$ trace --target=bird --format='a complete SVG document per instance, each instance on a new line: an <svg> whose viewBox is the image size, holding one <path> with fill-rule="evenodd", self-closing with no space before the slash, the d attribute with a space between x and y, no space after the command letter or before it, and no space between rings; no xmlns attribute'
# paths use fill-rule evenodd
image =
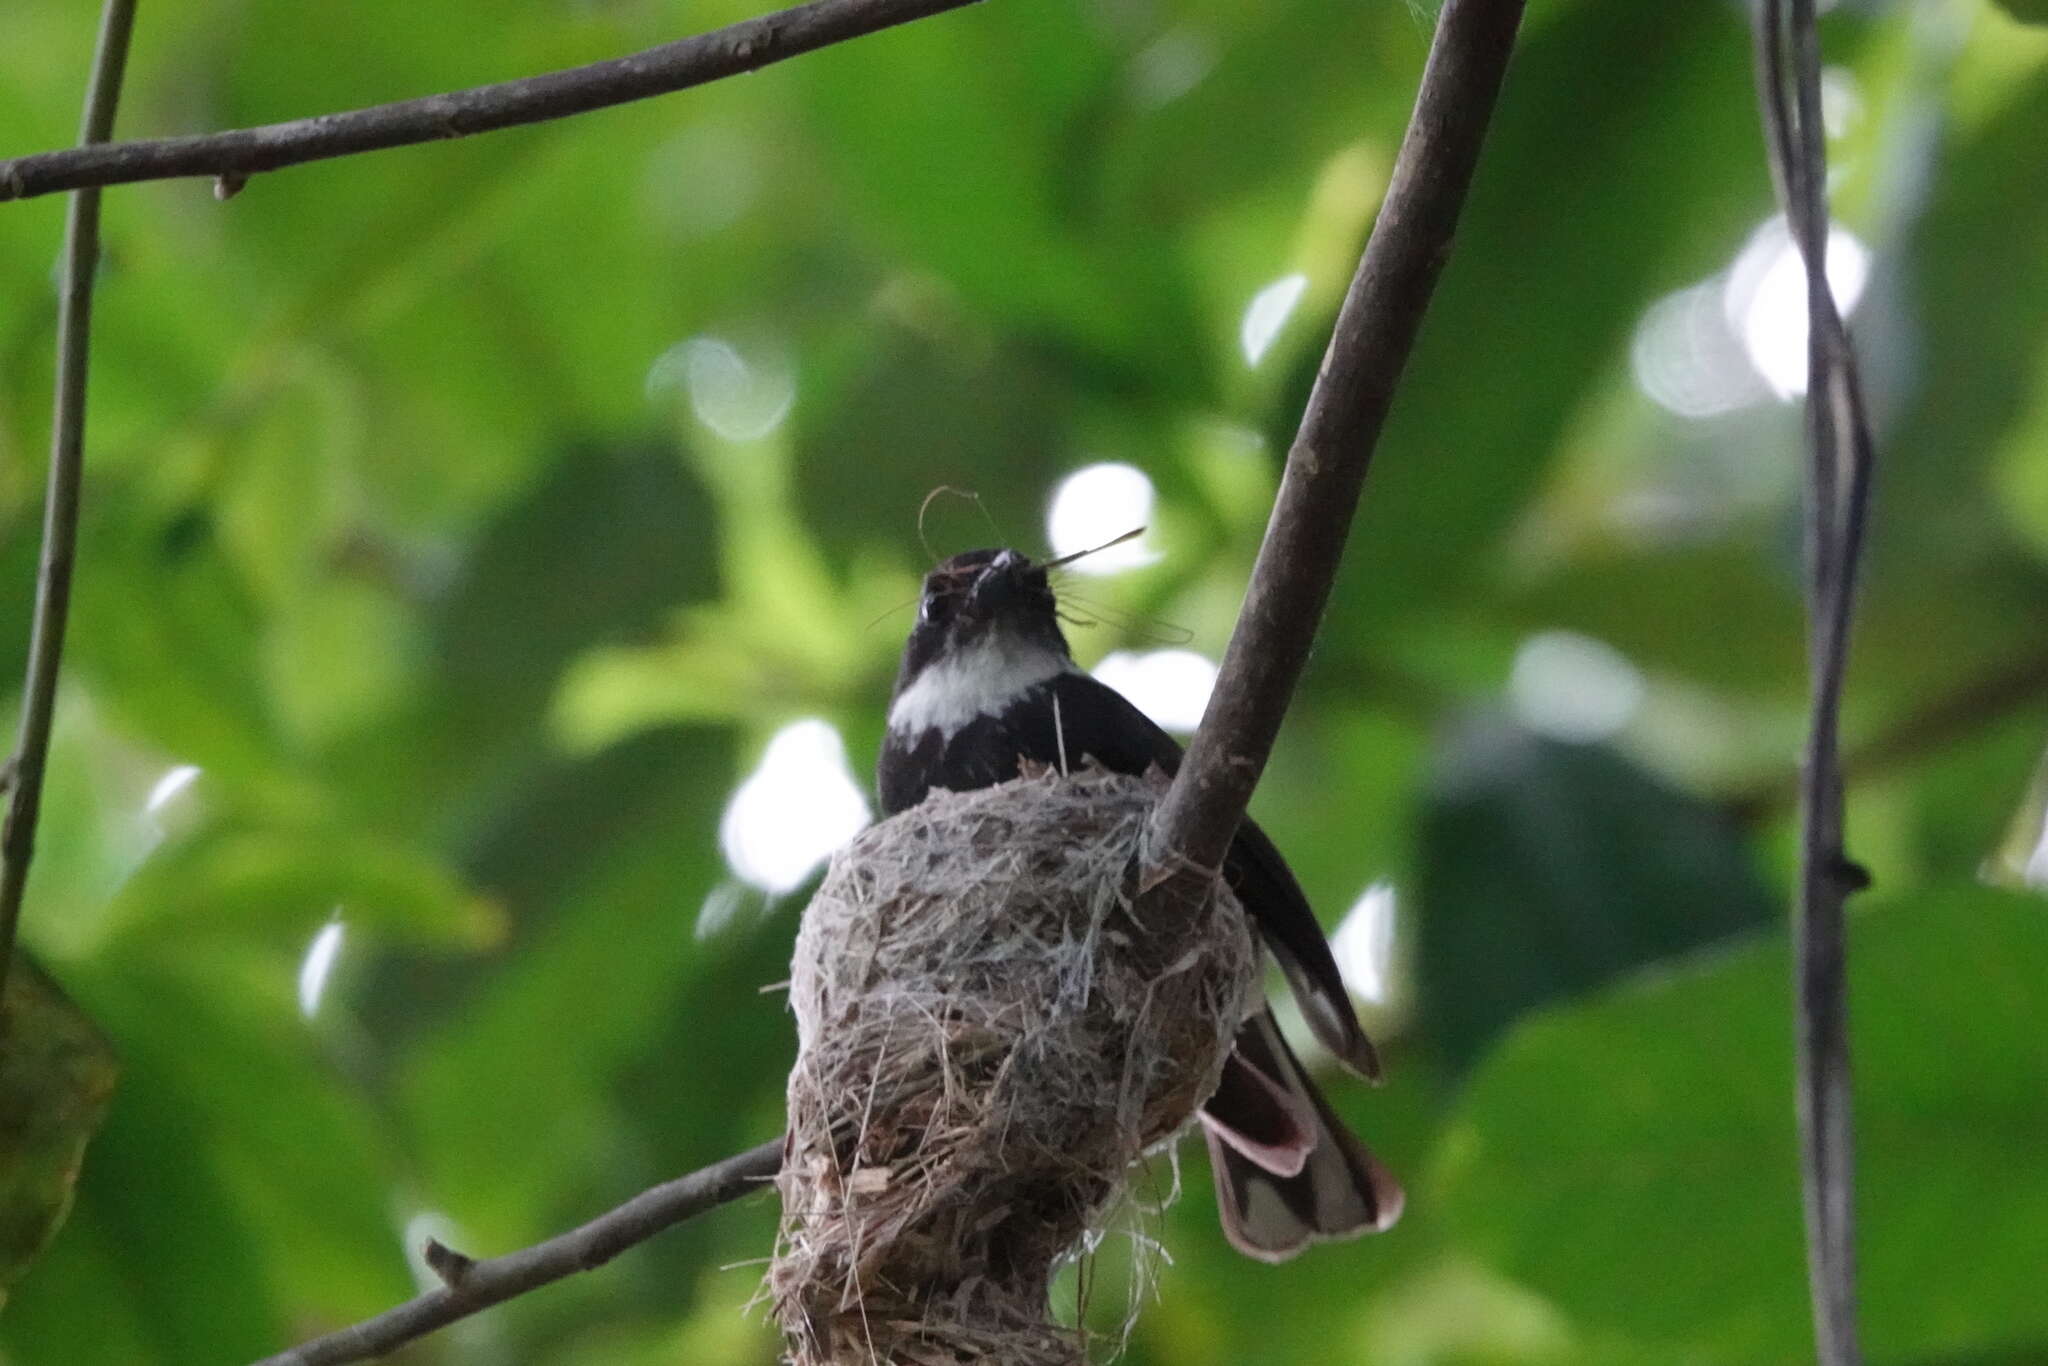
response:
<svg viewBox="0 0 2048 1366"><path fill-rule="evenodd" d="M894 686L875 774L884 816L914 807L934 790L971 791L1019 777L1024 761L1065 770L1090 758L1109 771L1140 776L1156 767L1172 775L1183 757L1179 744L1124 696L1074 664L1047 569L1065 561L1036 562L1012 548L982 548L953 555L927 574ZM1241 1025L1216 1091L1198 1112L1207 1143L1223 1232L1236 1250L1266 1263L1288 1260L1315 1242L1385 1230L1398 1219L1405 1198L1396 1179L1337 1118L1262 1002ZM1358 1021L1324 934L1286 861L1263 831L1247 817L1230 847L1222 873L1280 966L1313 1034L1353 1073L1377 1082L1380 1061Z"/></svg>

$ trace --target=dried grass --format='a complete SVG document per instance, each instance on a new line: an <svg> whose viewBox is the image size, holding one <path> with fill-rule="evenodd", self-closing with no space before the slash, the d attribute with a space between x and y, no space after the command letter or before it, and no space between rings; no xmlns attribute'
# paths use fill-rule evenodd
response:
<svg viewBox="0 0 2048 1366"><path fill-rule="evenodd" d="M1047 1288L1062 1259L1093 1245L1114 1209L1133 1160L1179 1131L1214 1087L1256 976L1256 954L1242 913L1224 890L1190 914L1147 906L1140 926L1124 889L1156 790L1146 781L1091 771L1069 778L1044 773L968 794L942 794L866 832L839 855L804 915L791 979L801 1052L789 1082L790 1144L780 1179L785 1221L767 1284L795 1366L946 1366L993 1361L1023 1366L1075 1366L1088 1358L1080 1332L1052 1321Z"/></svg>

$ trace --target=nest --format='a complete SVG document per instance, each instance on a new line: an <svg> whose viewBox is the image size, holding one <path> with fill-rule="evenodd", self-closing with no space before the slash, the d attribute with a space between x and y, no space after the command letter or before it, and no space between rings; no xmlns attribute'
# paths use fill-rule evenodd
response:
<svg viewBox="0 0 2048 1366"><path fill-rule="evenodd" d="M789 1139L779 1183L785 1219L767 1284L795 1366L940 1366L995 1361L1015 1366L1074 1366L1087 1360L1081 1332L1055 1323L1048 1302L1053 1272L1095 1237L1113 1212L1133 1160L1179 1132L1214 1088L1256 978L1257 958L1244 915L1220 884L1202 906L1133 906L1129 891L1138 842L1158 792L1148 781L1091 771L1069 778L1043 773L968 794L943 793L867 831L839 854L802 919L790 986L801 1049L788 1086Z"/></svg>

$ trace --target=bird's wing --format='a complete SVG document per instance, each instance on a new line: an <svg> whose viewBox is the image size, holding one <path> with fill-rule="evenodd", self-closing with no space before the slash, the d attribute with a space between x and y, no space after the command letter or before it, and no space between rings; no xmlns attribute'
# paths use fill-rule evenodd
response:
<svg viewBox="0 0 2048 1366"><path fill-rule="evenodd" d="M1281 967L1312 1031L1350 1070L1375 1081L1379 1075L1377 1055L1358 1022L1324 932L1284 858L1256 823L1247 818L1240 826L1226 859L1225 878L1258 926ZM1178 743L1114 689L1084 674L1070 673L1053 680L1051 687L1064 762L1077 765L1088 755L1113 771L1140 775L1154 763L1170 774L1176 772L1183 756Z"/></svg>
<svg viewBox="0 0 2048 1366"><path fill-rule="evenodd" d="M1225 873L1231 887L1259 923L1313 1034L1353 1073L1375 1082L1381 1077L1377 1053L1359 1023L1327 939L1287 863L1259 826L1248 817L1240 826L1227 857Z"/></svg>
<svg viewBox="0 0 2048 1366"><path fill-rule="evenodd" d="M1184 755L1179 743L1113 688L1083 673L1069 672L1058 676L1049 683L1056 742L1064 766L1077 767L1089 756L1110 770L1139 776L1155 764L1168 774L1176 772Z"/></svg>

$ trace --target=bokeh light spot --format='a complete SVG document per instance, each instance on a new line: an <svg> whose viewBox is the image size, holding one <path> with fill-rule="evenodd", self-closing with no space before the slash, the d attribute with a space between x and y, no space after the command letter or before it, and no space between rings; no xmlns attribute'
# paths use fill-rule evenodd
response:
<svg viewBox="0 0 2048 1366"><path fill-rule="evenodd" d="M770 741L757 768L736 789L723 814L719 831L722 850L735 875L750 885L777 895L794 890L833 852L867 825L872 817L866 798L849 771L843 742L836 728L822 719L809 718L783 727Z"/></svg>
<svg viewBox="0 0 2048 1366"><path fill-rule="evenodd" d="M310 1020L317 1014L345 939L345 926L337 910L336 915L316 933L302 959L297 980L298 1003L302 1016Z"/></svg>
<svg viewBox="0 0 2048 1366"><path fill-rule="evenodd" d="M1167 104L1190 91L1206 77L1217 63L1215 45L1198 31L1183 27L1168 31L1135 55L1131 67L1131 89L1137 104L1154 108Z"/></svg>
<svg viewBox="0 0 2048 1366"><path fill-rule="evenodd" d="M190 788L202 774L200 766L181 764L168 769L152 786L145 800L144 813L155 818Z"/></svg>
<svg viewBox="0 0 2048 1366"><path fill-rule="evenodd" d="M1731 269L1723 301L1733 328L1741 339L1752 365L1782 400L1804 395L1807 381L1807 290L1803 262L1782 218L1774 217L1755 232ZM1845 319L1854 311L1868 276L1869 252L1846 228L1834 227L1830 232L1827 249L1826 274L1839 311Z"/></svg>
<svg viewBox="0 0 2048 1366"><path fill-rule="evenodd" d="M1354 995L1372 1004L1384 1004L1388 998L1391 979L1397 905L1395 886L1382 879L1369 885L1347 912L1331 937L1331 950L1345 984Z"/></svg>
<svg viewBox="0 0 2048 1366"><path fill-rule="evenodd" d="M1199 724L1218 676L1218 664L1193 650L1169 649L1146 652L1114 651L1101 660L1093 671L1093 676L1122 694L1162 728L1183 733L1193 732Z"/></svg>
<svg viewBox="0 0 2048 1366"><path fill-rule="evenodd" d="M1142 470L1124 463L1099 463L1082 468L1064 478L1054 491L1047 518L1047 537L1057 558L1091 549L1150 522L1155 502L1154 484ZM1149 564L1160 558L1142 536L1086 556L1070 565L1072 572L1103 575Z"/></svg>
<svg viewBox="0 0 2048 1366"><path fill-rule="evenodd" d="M1248 365L1255 367L1262 361L1304 295L1309 281L1305 274L1295 273L1283 277L1261 288L1248 304L1240 324L1240 343Z"/></svg>
<svg viewBox="0 0 2048 1366"><path fill-rule="evenodd" d="M1644 314L1631 339L1630 362L1636 383L1648 397L1666 409L1686 417L1703 418L1737 409L1766 397L1769 392L1751 364L1742 343L1732 331L1723 306L1724 284L1717 279L1679 290L1657 301Z"/></svg>
<svg viewBox="0 0 2048 1366"><path fill-rule="evenodd" d="M697 336L668 349L650 366L644 389L651 400L679 392L687 401L691 412L704 427L726 440L740 442L759 440L774 432L790 414L795 398L794 376L785 358L777 354L745 355L729 341L711 336Z"/></svg>
<svg viewBox="0 0 2048 1366"><path fill-rule="evenodd" d="M1603 642L1571 632L1553 631L1534 635L1522 643L1515 656L1508 684L1508 700L1518 722L1533 732L1569 742L1588 743L1614 736L1634 716L1644 697L1645 684L1640 672L1625 656Z"/></svg>

